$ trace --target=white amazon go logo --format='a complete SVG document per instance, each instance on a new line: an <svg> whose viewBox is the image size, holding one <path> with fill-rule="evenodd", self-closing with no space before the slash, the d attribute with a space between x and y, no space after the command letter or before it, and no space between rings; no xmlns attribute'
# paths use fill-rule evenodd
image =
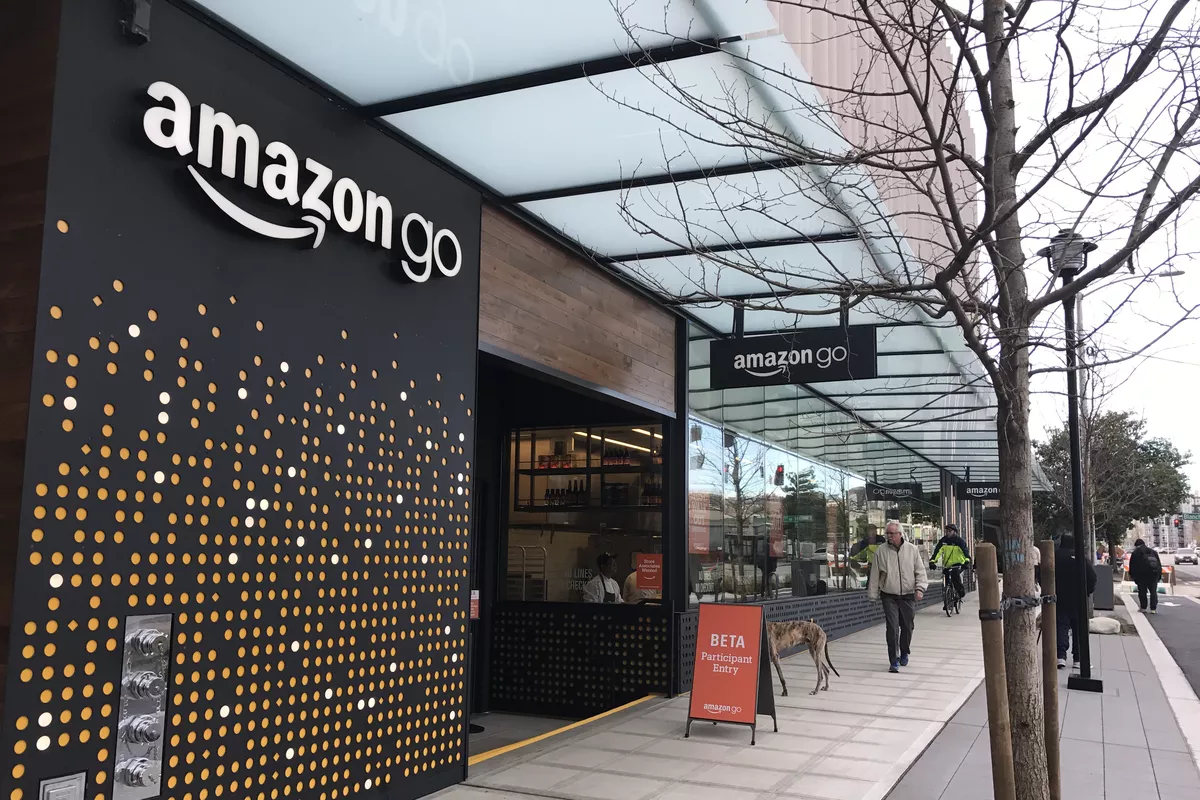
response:
<svg viewBox="0 0 1200 800"><path fill-rule="evenodd" d="M834 347L793 349L734 355L733 365L735 369L742 370L753 376L764 378L783 373L791 367L795 366L816 364L820 369L826 369L835 363L845 362L848 357L848 349L844 346L839 345Z"/></svg>
<svg viewBox="0 0 1200 800"><path fill-rule="evenodd" d="M192 163L187 169L205 194L221 211L243 227L265 237L284 240L300 240L311 235L313 249L322 244L327 224L332 221L347 234L357 234L388 251L393 249L393 209L387 197L370 190L364 192L354 180L346 176L335 180L332 169L309 157L302 162L307 184L302 190L300 158L290 146L274 140L262 148L256 130L205 104L199 105L195 146L193 142L193 108L187 96L174 85L159 80L148 87L148 96L164 104L146 110L142 125L147 138L157 147L174 150L186 157L194 152L199 167L213 168L218 130L221 138L219 171L224 177L241 179L251 189L261 188L267 196L307 212L300 217L301 225L283 225L265 220L243 209L218 191ZM428 281L436 269L444 277L453 277L461 271L463 255L459 241L450 229L435 229L434 224L415 212L407 214L399 224L399 237L404 256L400 263L407 277L417 283Z"/></svg>

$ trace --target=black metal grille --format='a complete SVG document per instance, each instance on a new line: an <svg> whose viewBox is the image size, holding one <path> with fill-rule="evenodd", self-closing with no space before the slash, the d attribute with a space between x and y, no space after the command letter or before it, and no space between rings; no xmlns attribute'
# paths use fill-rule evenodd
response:
<svg viewBox="0 0 1200 800"><path fill-rule="evenodd" d="M669 692L671 659L669 610L655 606L630 607L574 604L507 603L497 607L491 670L491 705L495 710L574 717L590 716L652 693Z"/></svg>

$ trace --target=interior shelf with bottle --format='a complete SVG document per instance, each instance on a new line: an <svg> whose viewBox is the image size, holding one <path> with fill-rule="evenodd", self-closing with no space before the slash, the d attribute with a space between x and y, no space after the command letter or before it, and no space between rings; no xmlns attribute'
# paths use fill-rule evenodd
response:
<svg viewBox="0 0 1200 800"><path fill-rule="evenodd" d="M522 511L562 511L599 509L659 511L663 504L663 442L661 425L638 425L523 429L513 432L513 467L514 509Z"/></svg>

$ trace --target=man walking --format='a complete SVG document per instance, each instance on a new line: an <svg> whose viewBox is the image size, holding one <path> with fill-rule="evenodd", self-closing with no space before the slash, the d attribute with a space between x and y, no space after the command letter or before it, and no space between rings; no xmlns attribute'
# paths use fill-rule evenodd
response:
<svg viewBox="0 0 1200 800"><path fill-rule="evenodd" d="M899 667L908 666L916 601L920 602L927 587L925 564L916 546L904 539L898 522L890 521L886 527L886 544L878 548L872 561L867 595L871 602L882 601L885 614L886 636L891 673L899 673Z"/></svg>
<svg viewBox="0 0 1200 800"><path fill-rule="evenodd" d="M1063 535L1055 552L1055 571L1057 604L1056 624L1058 668L1063 670L1067 665L1066 658L1069 634L1073 663L1078 665L1078 637L1086 634L1086 608L1079 608L1078 591L1078 568L1074 553L1074 536ZM1088 565L1086 572L1088 597L1094 592L1096 583L1095 571Z"/></svg>
<svg viewBox="0 0 1200 800"><path fill-rule="evenodd" d="M1157 605L1158 585L1162 576L1162 568L1161 561L1156 551L1146 545L1142 538L1135 541L1135 548L1130 558L1130 575L1137 587L1139 606L1140 612L1146 612L1149 601L1149 613L1157 614Z"/></svg>

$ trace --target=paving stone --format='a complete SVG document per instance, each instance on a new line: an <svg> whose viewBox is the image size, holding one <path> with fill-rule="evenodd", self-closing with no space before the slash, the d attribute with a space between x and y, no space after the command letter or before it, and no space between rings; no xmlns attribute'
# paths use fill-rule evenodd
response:
<svg viewBox="0 0 1200 800"><path fill-rule="evenodd" d="M643 800L661 792L669 786L669 782L638 777L610 774L595 774L582 776L568 783L561 785L558 790L565 794L597 800Z"/></svg>
<svg viewBox="0 0 1200 800"><path fill-rule="evenodd" d="M1160 789L1165 785L1188 787L1195 791L1194 797L1200 796L1200 775L1190 754L1156 751L1151 753L1154 775Z"/></svg>
<svg viewBox="0 0 1200 800"><path fill-rule="evenodd" d="M811 774L803 776L793 784L784 789L784 793L826 800L862 800L874 785L874 781L865 781Z"/></svg>

